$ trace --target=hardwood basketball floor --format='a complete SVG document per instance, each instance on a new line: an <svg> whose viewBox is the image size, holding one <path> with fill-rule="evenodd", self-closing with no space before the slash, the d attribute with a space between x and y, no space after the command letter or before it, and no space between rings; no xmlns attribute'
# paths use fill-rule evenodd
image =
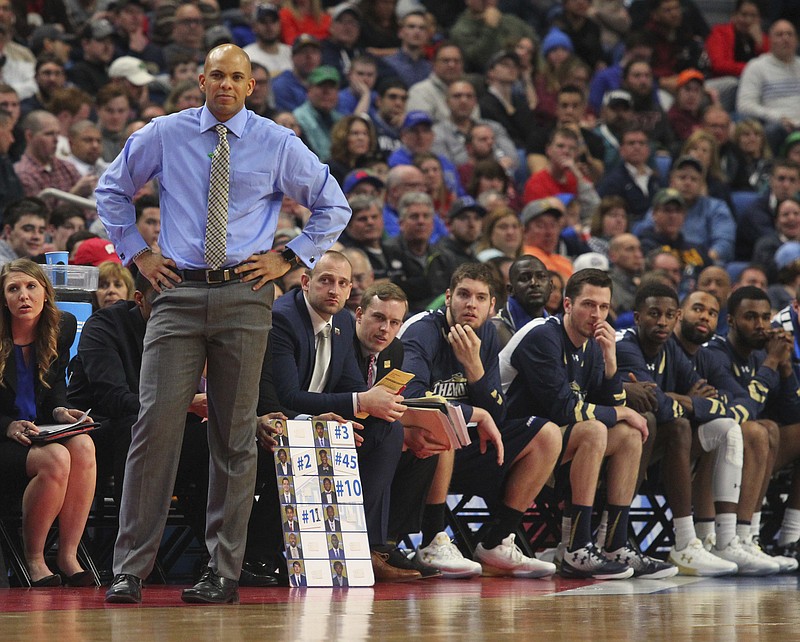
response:
<svg viewBox="0 0 800 642"><path fill-rule="evenodd" d="M4 642L80 642L215 641L228 642L314 640L473 640L618 641L683 640L737 642L800 640L800 574L765 578L638 580L593 583L558 579L547 580L482 579L467 581L426 580L405 584L383 584L371 589L241 589L241 605L189 606L179 601L180 586L146 586L142 606L106 606L103 601L104 589L0 590L0 639Z"/></svg>

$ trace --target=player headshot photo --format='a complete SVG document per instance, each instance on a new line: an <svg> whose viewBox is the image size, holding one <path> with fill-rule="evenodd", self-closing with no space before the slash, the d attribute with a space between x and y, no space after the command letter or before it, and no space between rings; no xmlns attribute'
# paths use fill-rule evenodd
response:
<svg viewBox="0 0 800 642"><path fill-rule="evenodd" d="M285 449L281 448L277 452L276 456L278 461L276 466L278 475L281 476L292 476L292 466L290 461L288 461L288 454Z"/></svg>
<svg viewBox="0 0 800 642"><path fill-rule="evenodd" d="M288 505L284 509L284 518L283 527L284 531L291 532L295 532L299 531L299 524L296 517L294 506Z"/></svg>
<svg viewBox="0 0 800 642"><path fill-rule="evenodd" d="M333 468L330 463L329 458L328 451L324 450L318 450L318 475L333 475Z"/></svg>
<svg viewBox="0 0 800 642"><path fill-rule="evenodd" d="M292 572L289 578L290 586L295 587L307 587L307 580L305 574L303 574L303 568L302 563L298 561L294 561L292 564Z"/></svg>
<svg viewBox="0 0 800 642"><path fill-rule="evenodd" d="M330 444L325 423L321 421L316 421L314 424L314 430L315 434L314 439L314 446L320 448L328 448Z"/></svg>
<svg viewBox="0 0 800 642"><path fill-rule="evenodd" d="M349 583L345 573L345 565L339 560L333 562L332 567L332 576L333 586L336 588L341 588L348 587Z"/></svg>
<svg viewBox="0 0 800 642"><path fill-rule="evenodd" d="M345 556L340 537L340 534L333 533L328 537L329 547L328 554L330 559L344 559Z"/></svg>
<svg viewBox="0 0 800 642"><path fill-rule="evenodd" d="M328 505L325 510L326 514L325 521L325 529L329 532L340 531L341 529L340 519L338 519L336 507Z"/></svg>
<svg viewBox="0 0 800 642"><path fill-rule="evenodd" d="M286 477L282 477L281 481L280 500L282 504L294 504L295 502L294 492L292 486L290 478Z"/></svg>
<svg viewBox="0 0 800 642"><path fill-rule="evenodd" d="M289 532L287 536L286 554L289 560L301 558L303 557L303 553L300 535L294 532Z"/></svg>
<svg viewBox="0 0 800 642"><path fill-rule="evenodd" d="M326 505L337 503L336 494L331 479L328 477L323 477L321 484L321 502Z"/></svg>

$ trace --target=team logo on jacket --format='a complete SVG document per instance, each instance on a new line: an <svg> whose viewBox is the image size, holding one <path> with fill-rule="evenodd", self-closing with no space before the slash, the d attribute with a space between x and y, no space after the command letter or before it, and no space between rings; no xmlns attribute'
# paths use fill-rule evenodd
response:
<svg viewBox="0 0 800 642"><path fill-rule="evenodd" d="M572 393L575 397L582 401L584 401L586 397L586 391L584 391L576 381L572 381L569 385Z"/></svg>
<svg viewBox="0 0 800 642"><path fill-rule="evenodd" d="M451 400L464 400L468 398L468 385L466 377L461 373L457 373L448 379L435 382L432 388L432 394L441 396Z"/></svg>

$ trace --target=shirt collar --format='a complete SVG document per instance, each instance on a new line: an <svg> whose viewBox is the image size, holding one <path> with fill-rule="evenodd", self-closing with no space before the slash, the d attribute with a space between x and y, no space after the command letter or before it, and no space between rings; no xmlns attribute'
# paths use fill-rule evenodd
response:
<svg viewBox="0 0 800 642"><path fill-rule="evenodd" d="M242 108L239 112L223 124L238 138L241 138L250 114L249 110ZM208 109L205 105L201 108L200 117L200 129L202 133L215 127L220 122Z"/></svg>

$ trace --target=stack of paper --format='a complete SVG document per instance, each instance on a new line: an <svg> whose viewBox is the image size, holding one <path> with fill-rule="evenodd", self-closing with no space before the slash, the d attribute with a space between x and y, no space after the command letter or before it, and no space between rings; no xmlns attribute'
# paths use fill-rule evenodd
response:
<svg viewBox="0 0 800 642"><path fill-rule="evenodd" d="M400 420L404 427L411 428L423 428L432 433L434 440L442 444L449 444L450 449L458 449L471 443L464 417L460 406L451 403L441 396L429 396L421 398L406 399L402 402L408 407Z"/></svg>

